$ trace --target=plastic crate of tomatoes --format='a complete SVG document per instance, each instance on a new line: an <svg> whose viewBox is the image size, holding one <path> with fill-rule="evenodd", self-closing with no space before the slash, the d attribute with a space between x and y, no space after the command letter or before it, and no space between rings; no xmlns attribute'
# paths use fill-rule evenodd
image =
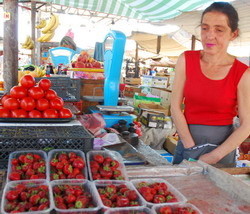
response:
<svg viewBox="0 0 250 214"><path fill-rule="evenodd" d="M132 179L131 182L143 198L147 206L151 207L155 204L168 203L174 204L183 203L187 201L187 200L178 190L165 180L163 179Z"/></svg>
<svg viewBox="0 0 250 214"><path fill-rule="evenodd" d="M101 204L100 199L96 190L93 183L87 180L83 180L55 180L50 182L52 190L53 198L53 206L56 212L61 214L65 213L70 214L82 213L87 214L93 214L98 213L101 208Z"/></svg>
<svg viewBox="0 0 250 214"><path fill-rule="evenodd" d="M16 181L8 182L4 189L1 204L1 214L17 213L22 214L49 214L53 208L52 201L52 193L51 188L48 181L44 180L27 180L25 181Z"/></svg>
<svg viewBox="0 0 250 214"><path fill-rule="evenodd" d="M11 153L9 157L8 165L7 178L7 182L11 181L24 180L44 179L48 179L48 174L46 170L47 154L43 151L35 150L32 150L28 151L19 151Z"/></svg>
<svg viewBox="0 0 250 214"><path fill-rule="evenodd" d="M71 101L75 102L76 101L80 101L80 94L81 84L80 79L72 79L69 77L44 77L40 78L35 78L38 83L40 80L45 78L50 80L52 84L51 89L52 89L57 92L57 95L63 99L65 101Z"/></svg>
<svg viewBox="0 0 250 214"><path fill-rule="evenodd" d="M48 157L47 166L48 171L47 173L50 180L69 179L87 179L87 166L85 158L85 154L81 151L80 150L64 149L54 149L56 150L52 150L48 153Z"/></svg>
<svg viewBox="0 0 250 214"><path fill-rule="evenodd" d="M10 153L19 150L42 150L47 151L53 149L74 149L84 151L82 152L87 152L93 149L93 144L94 136L87 131L83 126L74 126L1 126L0 131L0 166L3 168L7 168L7 163Z"/></svg>
<svg viewBox="0 0 250 214"><path fill-rule="evenodd" d="M102 179L111 180L128 180L127 172L126 171L125 165L124 165L122 156L117 152L113 151L103 151L97 150L99 151L89 151L87 154L87 161L89 172L89 173L90 180L98 180Z"/></svg>
<svg viewBox="0 0 250 214"><path fill-rule="evenodd" d="M135 214L150 214L152 213L151 209L150 209L146 207L128 207L130 208L126 208L110 209L106 210L104 214L132 214L130 213Z"/></svg>
<svg viewBox="0 0 250 214"><path fill-rule="evenodd" d="M145 202L141 196L138 193L132 184L128 181L106 180L97 180L93 182L101 199L101 204L104 209L102 210L105 211L108 209L112 210L116 209L120 210L118 209L131 208L129 207L136 208L134 207L140 208L145 207Z"/></svg>
<svg viewBox="0 0 250 214"><path fill-rule="evenodd" d="M152 209L152 214L164 214L166 213L171 214L184 214L182 213L189 214L202 214L202 213L197 207L192 204L188 203L184 203L180 204L158 204L153 206Z"/></svg>

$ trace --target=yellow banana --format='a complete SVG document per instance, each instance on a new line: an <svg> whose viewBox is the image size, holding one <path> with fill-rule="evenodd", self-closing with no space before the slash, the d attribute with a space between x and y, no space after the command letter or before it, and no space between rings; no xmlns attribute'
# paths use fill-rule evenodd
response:
<svg viewBox="0 0 250 214"><path fill-rule="evenodd" d="M41 42L48 42L54 37L55 33L54 31L52 32L50 32L44 35Z"/></svg>
<svg viewBox="0 0 250 214"><path fill-rule="evenodd" d="M28 42L30 38L30 36L26 36L26 38L23 44L26 45Z"/></svg>
<svg viewBox="0 0 250 214"><path fill-rule="evenodd" d="M55 18L55 21L56 19L54 26L48 31L54 31L59 25L59 17L58 16L54 14Z"/></svg>
<svg viewBox="0 0 250 214"><path fill-rule="evenodd" d="M35 28L40 29L45 27L47 23L45 19L41 19L38 25L35 26L37 27Z"/></svg>
<svg viewBox="0 0 250 214"><path fill-rule="evenodd" d="M33 42L31 37L29 36L28 42L24 44L27 46L28 48L32 43Z"/></svg>
<svg viewBox="0 0 250 214"><path fill-rule="evenodd" d="M50 20L49 21L44 28L43 27L42 33L45 34L49 31L50 31L53 26L54 28L54 26L56 23L56 16L52 13L50 17Z"/></svg>
<svg viewBox="0 0 250 214"><path fill-rule="evenodd" d="M34 41L32 39L31 42L29 46L27 46L27 50L28 49L32 50L34 47Z"/></svg>

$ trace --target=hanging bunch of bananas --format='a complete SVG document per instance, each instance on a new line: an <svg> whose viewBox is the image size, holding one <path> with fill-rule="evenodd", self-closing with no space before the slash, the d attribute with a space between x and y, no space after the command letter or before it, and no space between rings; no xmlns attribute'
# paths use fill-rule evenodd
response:
<svg viewBox="0 0 250 214"><path fill-rule="evenodd" d="M38 29L41 29L45 27L47 23L48 22L44 19L41 19L39 23L37 24L39 25L34 26Z"/></svg>
<svg viewBox="0 0 250 214"><path fill-rule="evenodd" d="M50 19L42 29L41 32L44 34L36 40L39 42L48 42L54 37L56 28L59 26L59 20L58 16L52 13L50 17Z"/></svg>
<svg viewBox="0 0 250 214"><path fill-rule="evenodd" d="M34 42L30 36L27 36L24 42L25 43L21 43L23 49L28 49L32 50L34 47Z"/></svg>

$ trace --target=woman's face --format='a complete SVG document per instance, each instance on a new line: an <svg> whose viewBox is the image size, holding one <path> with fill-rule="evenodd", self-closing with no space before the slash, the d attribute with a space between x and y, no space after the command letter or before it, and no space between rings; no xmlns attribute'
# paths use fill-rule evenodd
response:
<svg viewBox="0 0 250 214"><path fill-rule="evenodd" d="M238 30L237 29L234 33L232 31L228 24L228 18L225 14L218 12L213 11L215 12L207 12L203 17L201 25L201 37L202 43L204 50L205 53L213 54L227 52L227 49L230 41L234 40L237 36L238 34Z"/></svg>

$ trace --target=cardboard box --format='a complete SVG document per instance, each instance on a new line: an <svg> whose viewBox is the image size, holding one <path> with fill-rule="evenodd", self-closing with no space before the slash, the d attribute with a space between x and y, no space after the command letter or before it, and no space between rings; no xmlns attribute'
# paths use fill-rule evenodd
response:
<svg viewBox="0 0 250 214"><path fill-rule="evenodd" d="M169 116L170 112L169 113L169 108L165 108L162 106L158 104L150 103L141 103L140 105L139 103L139 107L145 111L150 112L148 113L159 114L164 114L165 116Z"/></svg>
<svg viewBox="0 0 250 214"><path fill-rule="evenodd" d="M167 109L163 107L160 105L152 103L148 104L143 103L139 105L140 109L140 115L141 121L145 126L155 128L167 128L171 129L172 127L172 121L170 117L168 117L169 113L169 109Z"/></svg>
<svg viewBox="0 0 250 214"><path fill-rule="evenodd" d="M105 79L82 79L81 82L81 96L103 96L104 80Z"/></svg>
<svg viewBox="0 0 250 214"><path fill-rule="evenodd" d="M172 121L170 117L166 116L163 114L158 114L146 113L146 115L142 115L140 118L140 121L146 126L152 128L158 128L171 129L172 127Z"/></svg>
<svg viewBox="0 0 250 214"><path fill-rule="evenodd" d="M178 139L175 138L171 136L172 137L167 137L165 143L163 145L164 149L166 149L170 154L174 155L175 149L177 145Z"/></svg>
<svg viewBox="0 0 250 214"><path fill-rule="evenodd" d="M127 85L126 84L124 92L124 96L129 97L133 97L135 93L140 93L141 92L141 88L135 86L131 86Z"/></svg>
<svg viewBox="0 0 250 214"><path fill-rule="evenodd" d="M125 84L136 85L140 85L141 83L141 78L125 78L125 83L124 81Z"/></svg>

